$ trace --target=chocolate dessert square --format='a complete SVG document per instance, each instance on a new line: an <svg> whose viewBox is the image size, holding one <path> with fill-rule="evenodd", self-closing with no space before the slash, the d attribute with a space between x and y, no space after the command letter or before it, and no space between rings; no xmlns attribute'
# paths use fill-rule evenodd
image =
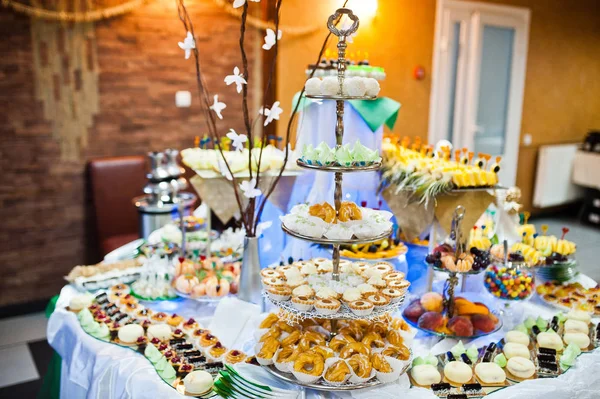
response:
<svg viewBox="0 0 600 399"><path fill-rule="evenodd" d="M451 386L449 383L439 383L435 384L432 384L431 387L435 395L446 394L450 392Z"/></svg>
<svg viewBox="0 0 600 399"><path fill-rule="evenodd" d="M550 354L556 356L556 352L557 353L555 349L547 348L539 348L538 351L539 353L546 354Z"/></svg>
<svg viewBox="0 0 600 399"><path fill-rule="evenodd" d="M477 383L468 383L462 385L462 391L466 393L477 393L481 392L482 388L481 384Z"/></svg>
<svg viewBox="0 0 600 399"><path fill-rule="evenodd" d="M468 396L466 394L462 393L463 394L448 394L447 399L468 399Z"/></svg>

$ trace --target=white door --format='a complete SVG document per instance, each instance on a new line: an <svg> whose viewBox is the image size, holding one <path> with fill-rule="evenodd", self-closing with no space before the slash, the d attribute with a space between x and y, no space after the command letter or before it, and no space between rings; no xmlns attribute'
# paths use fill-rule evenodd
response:
<svg viewBox="0 0 600 399"><path fill-rule="evenodd" d="M529 9L450 0L438 0L434 49L434 61L429 126L429 142L434 143L442 139L450 140L456 149L466 147L477 153L485 153L503 158L500 179L501 184L511 186L515 184L517 167L529 23Z"/></svg>

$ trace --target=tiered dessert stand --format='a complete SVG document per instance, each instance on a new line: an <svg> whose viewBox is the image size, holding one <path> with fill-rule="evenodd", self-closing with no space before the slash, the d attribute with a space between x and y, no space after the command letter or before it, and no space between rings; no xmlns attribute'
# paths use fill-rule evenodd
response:
<svg viewBox="0 0 600 399"><path fill-rule="evenodd" d="M332 315L323 315L314 311L298 311L286 302L273 301L265 292L265 297L275 305L281 308L289 316L288 321L295 321L310 318L330 319L332 336L336 334L337 328L337 320L359 319L376 320L386 314L393 313L402 305L404 298L380 310L375 311L367 316L357 316L343 304L339 312ZM338 37L338 78L340 86L340 93L345 78L346 62L345 55L347 46L346 38L356 31L359 25L359 20L350 9L341 8L328 18L328 27L331 32ZM341 240L309 237L293 231L282 224L282 229L289 235L299 239L315 243L333 245L332 259L333 267L332 277L333 281L339 281L340 245L361 244L378 241L391 235L391 230L386 231L380 235L368 238ZM344 173L372 171L377 170L381 167L381 163L365 166L329 166L309 165L298 159L296 163L299 167L331 173L335 173L335 183L334 200L336 216L339 212L342 201L342 182ZM376 96L349 96L343 95L306 95L309 99L336 100L336 148L341 147L344 133L344 101L349 100L375 100ZM361 384L349 383L335 386L324 383L306 384L300 382L289 374L283 373L272 366L267 366L266 369L281 379L318 390L340 391L357 389L374 386L382 383L376 380L371 380ZM353 23L350 28L343 30L337 28L334 22L344 15L351 19Z"/></svg>

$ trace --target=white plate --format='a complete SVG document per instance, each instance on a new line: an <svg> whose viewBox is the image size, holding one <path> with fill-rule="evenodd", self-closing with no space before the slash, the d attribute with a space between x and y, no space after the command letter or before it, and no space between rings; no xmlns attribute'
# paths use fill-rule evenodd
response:
<svg viewBox="0 0 600 399"><path fill-rule="evenodd" d="M135 257L137 249L142 246L145 242L144 238L140 238L124 245L107 254L104 258L104 263L114 263L120 260L131 259Z"/></svg>

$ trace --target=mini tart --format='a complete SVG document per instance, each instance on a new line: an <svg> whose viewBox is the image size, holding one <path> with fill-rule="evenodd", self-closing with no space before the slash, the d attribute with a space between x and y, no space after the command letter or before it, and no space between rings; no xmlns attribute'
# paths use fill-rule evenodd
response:
<svg viewBox="0 0 600 399"><path fill-rule="evenodd" d="M143 308L141 309L139 309L135 314L136 317L139 318L144 319L148 319L153 315L153 311L151 309Z"/></svg>
<svg viewBox="0 0 600 399"><path fill-rule="evenodd" d="M369 302L365 300L359 300L352 302L348 303L348 307L350 308L353 313L359 316L364 316L369 314L373 311L374 307L373 303Z"/></svg>
<svg viewBox="0 0 600 399"><path fill-rule="evenodd" d="M209 351L208 352L209 355L214 358L217 359L224 355L228 350L227 348L222 345L218 340L215 345L211 347Z"/></svg>
<svg viewBox="0 0 600 399"><path fill-rule="evenodd" d="M152 321L160 323L165 322L168 318L169 317L166 313L162 312L158 312L160 313L156 313L151 316Z"/></svg>
<svg viewBox="0 0 600 399"><path fill-rule="evenodd" d="M375 307L375 308L379 308L387 305L390 303L390 299L385 296L381 294L371 294L367 299L367 301L371 302Z"/></svg>
<svg viewBox="0 0 600 399"><path fill-rule="evenodd" d="M124 313L131 314L135 314L137 310L141 309L140 308L140 305L137 303L128 303L124 305L123 306L121 309Z"/></svg>
<svg viewBox="0 0 600 399"><path fill-rule="evenodd" d="M394 288L398 290L403 294L407 291L411 283L406 280L399 280L397 281L393 281L389 282L388 287L390 288Z"/></svg>
<svg viewBox="0 0 600 399"><path fill-rule="evenodd" d="M312 261L296 261L292 263L292 264L300 269L306 265L314 265Z"/></svg>
<svg viewBox="0 0 600 399"><path fill-rule="evenodd" d="M387 262L378 262L372 267L378 271L379 271L382 276L392 273L394 269L393 265Z"/></svg>
<svg viewBox="0 0 600 399"><path fill-rule="evenodd" d="M286 265L284 266L278 266L276 269L277 272L281 278L285 280L285 272L295 268L297 267L290 265Z"/></svg>
<svg viewBox="0 0 600 399"><path fill-rule="evenodd" d="M209 333L202 335L198 341L199 345L204 348L206 348L215 345L219 342L217 337Z"/></svg>
<svg viewBox="0 0 600 399"><path fill-rule="evenodd" d="M369 284L365 283L364 283L357 286L357 289L360 291L363 298L364 299L373 294L375 294L379 292L379 290L375 287Z"/></svg>
<svg viewBox="0 0 600 399"><path fill-rule="evenodd" d="M316 311L324 315L330 315L338 312L341 306L341 302L336 299L331 298L331 299L326 298L324 299L318 299L314 304Z"/></svg>
<svg viewBox="0 0 600 399"><path fill-rule="evenodd" d="M224 360L224 362L228 364L234 364L243 362L247 357L247 355L240 351L233 349L235 350L231 350L225 355Z"/></svg>
<svg viewBox="0 0 600 399"><path fill-rule="evenodd" d="M330 261L328 261L317 265L317 272L320 274L330 273L333 272L333 263Z"/></svg>
<svg viewBox="0 0 600 399"><path fill-rule="evenodd" d="M185 361L182 357L178 356L174 356L169 359L170 364L176 369L177 369L183 365Z"/></svg>
<svg viewBox="0 0 600 399"><path fill-rule="evenodd" d="M378 289L383 289L387 287L387 282L381 277L376 275L368 279L367 284L369 284L373 286Z"/></svg>
<svg viewBox="0 0 600 399"><path fill-rule="evenodd" d="M122 296L119 299L120 304L123 305L127 304L128 303L136 303L138 302L137 299L130 294L126 294L128 295Z"/></svg>
<svg viewBox="0 0 600 399"><path fill-rule="evenodd" d="M315 301L311 297L305 296L294 296L291 300L293 305L297 310L304 311L309 311L311 310L313 306Z"/></svg>
<svg viewBox="0 0 600 399"><path fill-rule="evenodd" d="M355 288L349 288L344 292L342 297L345 302L353 302L361 299L362 295L359 289Z"/></svg>
<svg viewBox="0 0 600 399"><path fill-rule="evenodd" d="M340 294L331 288L327 287L321 287L323 288L319 288L315 295L317 299L338 299L342 296Z"/></svg>
<svg viewBox="0 0 600 399"><path fill-rule="evenodd" d="M397 302L397 301L401 299L404 294L399 290L395 288L386 288L381 291L382 295L389 299L391 303Z"/></svg>
<svg viewBox="0 0 600 399"><path fill-rule="evenodd" d="M111 292L124 292L129 293L130 290L128 286L124 284L117 284L113 286L110 289Z"/></svg>
<svg viewBox="0 0 600 399"><path fill-rule="evenodd" d="M278 278L280 275L275 269L267 268L260 270L261 277L266 279L271 278Z"/></svg>
<svg viewBox="0 0 600 399"><path fill-rule="evenodd" d="M281 286L283 287L273 288L274 287L267 288L267 291L272 300L278 301L282 301L289 300L291 296L292 291L289 287L285 286Z"/></svg>
<svg viewBox="0 0 600 399"><path fill-rule="evenodd" d="M358 274L362 274L367 270L371 268L371 264L367 262L359 261L360 262L355 262L353 263L353 267L356 273Z"/></svg>
<svg viewBox="0 0 600 399"><path fill-rule="evenodd" d="M193 331L192 336L193 338L198 339L202 338L203 336L210 333L210 330L200 328Z"/></svg>
<svg viewBox="0 0 600 399"><path fill-rule="evenodd" d="M301 274L305 276L313 275L318 273L317 268L317 267L314 263L310 262L306 262L300 269Z"/></svg>
<svg viewBox="0 0 600 399"><path fill-rule="evenodd" d="M190 318L182 324L182 329L187 332L190 332L196 330L199 326L199 324L192 318Z"/></svg>
<svg viewBox="0 0 600 399"><path fill-rule="evenodd" d="M176 328L173 332L172 334L173 338L179 339L177 338L183 338L185 334L184 334L183 330Z"/></svg>
<svg viewBox="0 0 600 399"><path fill-rule="evenodd" d="M286 282L287 287L288 287L292 290L298 287L306 284L307 282L305 279L301 278L293 278L295 279L291 279Z"/></svg>
<svg viewBox="0 0 600 399"><path fill-rule="evenodd" d="M326 258L322 258L323 257L319 258L313 258L312 261L317 267L321 264L328 262L331 262L331 260Z"/></svg>
<svg viewBox="0 0 600 399"><path fill-rule="evenodd" d="M263 278L262 282L264 287L267 288L273 288L280 287L285 285L285 283L282 279L278 278Z"/></svg>
<svg viewBox="0 0 600 399"><path fill-rule="evenodd" d="M316 294L315 293L313 289L307 285L302 285L292 290L292 296L301 296L312 297Z"/></svg>
<svg viewBox="0 0 600 399"><path fill-rule="evenodd" d="M405 274L401 272L393 272L384 276L383 278L386 282L402 280L405 278Z"/></svg>
<svg viewBox="0 0 600 399"><path fill-rule="evenodd" d="M180 325L183 321L184 320L183 317L176 314L172 314L167 320L167 324L173 327L176 327Z"/></svg>

